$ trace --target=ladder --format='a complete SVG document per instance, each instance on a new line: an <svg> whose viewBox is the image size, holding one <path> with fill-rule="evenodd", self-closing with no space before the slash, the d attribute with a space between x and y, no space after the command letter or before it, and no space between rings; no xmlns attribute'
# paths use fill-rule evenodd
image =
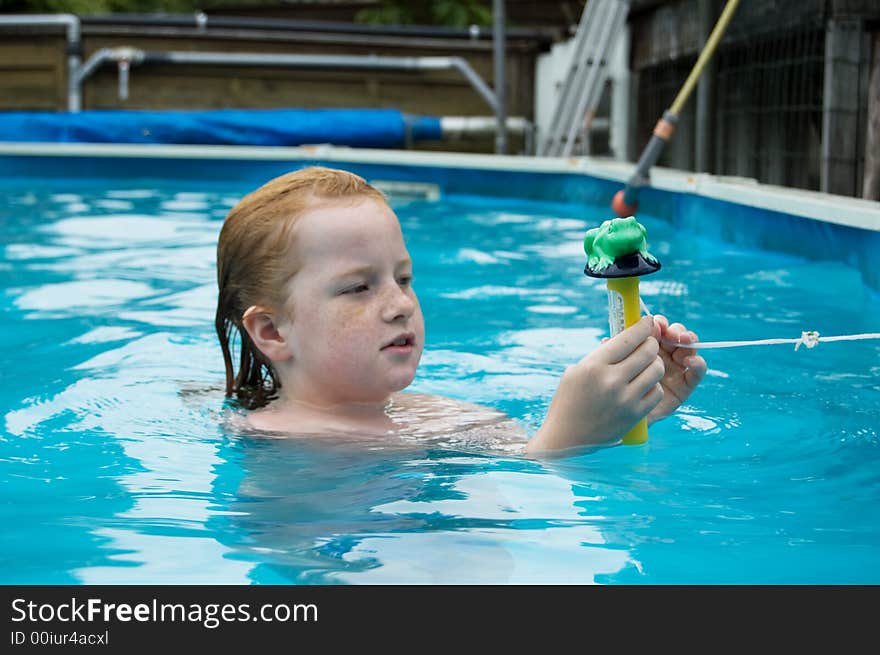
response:
<svg viewBox="0 0 880 655"><path fill-rule="evenodd" d="M623 28L629 9L629 0L587 0L574 38L572 59L556 105L548 134L541 140L538 152L539 156L571 156L578 132L583 128L585 121L589 122L600 100L607 76L607 58Z"/></svg>

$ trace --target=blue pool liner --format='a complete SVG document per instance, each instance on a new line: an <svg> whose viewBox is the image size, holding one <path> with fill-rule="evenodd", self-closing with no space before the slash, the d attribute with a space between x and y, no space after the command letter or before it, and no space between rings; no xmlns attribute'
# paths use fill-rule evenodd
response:
<svg viewBox="0 0 880 655"><path fill-rule="evenodd" d="M538 171L478 169L456 166L373 163L335 158L328 160L318 157L292 160L266 151L263 156L253 156L243 160L224 157L170 156L0 155L0 179L48 178L81 184L91 178L148 178L155 177L209 181L228 180L256 187L273 177L307 165L325 165L345 168L370 180L431 183L443 194L465 194L485 197L560 200L588 207L608 207L607 219L614 217L609 201L621 187L621 182L582 174ZM690 193L646 187L640 193L640 210L670 223L686 233L716 238L742 246L771 250L854 267L873 291L880 291L880 266L876 255L880 252L880 231L864 229Z"/></svg>
<svg viewBox="0 0 880 655"><path fill-rule="evenodd" d="M0 141L71 143L189 144L291 146L314 144L329 144L355 147L392 148L404 146L408 141L441 139L442 135L440 118L428 116L409 116L395 109L292 109L246 110L220 109L186 111L92 110L75 113L63 112L0 112Z"/></svg>

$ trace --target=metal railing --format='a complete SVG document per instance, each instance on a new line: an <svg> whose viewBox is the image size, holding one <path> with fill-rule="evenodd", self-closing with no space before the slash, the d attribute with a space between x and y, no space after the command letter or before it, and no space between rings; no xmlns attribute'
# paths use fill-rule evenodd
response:
<svg viewBox="0 0 880 655"><path fill-rule="evenodd" d="M177 51L146 51L128 47L102 48L92 54L76 73L76 83L78 87L103 64L112 61L123 67L142 64L228 65L323 69L332 68L417 71L455 70L460 72L496 115L499 106L494 93L467 61L460 57L389 57L373 55L310 55L207 52Z"/></svg>
<svg viewBox="0 0 880 655"><path fill-rule="evenodd" d="M68 110L74 112L79 111L81 107L81 96L80 87L76 79L76 74L80 67L82 51L80 21L77 16L70 14L37 14L31 15L0 16L0 25L22 26L60 25L66 27L67 54Z"/></svg>
<svg viewBox="0 0 880 655"><path fill-rule="evenodd" d="M504 82L497 82L495 91L486 83L464 58L456 56L448 57L392 57L372 55L315 55L169 51L146 51L129 47L103 48L92 54L85 63L81 63L80 18L71 14L37 14L33 15L0 16L0 26L64 25L67 29L68 107L69 112L80 112L82 104L82 86L85 80L107 62L116 62L119 73L119 94L121 99L127 99L131 66L145 64L226 65L282 67L320 69L333 68L379 70L421 71L455 70L462 75L493 112L496 125L496 152L503 153L506 149L506 133L509 126L505 110ZM494 53L496 72L500 70L503 78L504 37L503 14L503 2L498 0L494 6L501 7L500 18L496 16ZM208 21L204 14L197 14L195 21L203 31Z"/></svg>

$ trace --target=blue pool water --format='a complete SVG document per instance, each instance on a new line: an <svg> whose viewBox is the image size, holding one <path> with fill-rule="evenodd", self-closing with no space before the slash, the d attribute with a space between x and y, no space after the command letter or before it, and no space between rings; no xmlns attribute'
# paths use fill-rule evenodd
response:
<svg viewBox="0 0 880 655"><path fill-rule="evenodd" d="M0 584L137 583L333 584L338 583L880 583L880 341L825 343L812 350L776 346L704 351L710 372L699 390L677 415L651 427L647 445L610 447L563 460L535 461L450 440L405 450L247 437L223 429L222 361L212 326L215 299L214 248L223 216L252 183L34 179L0 182L0 340L0 428ZM415 262L416 285L427 321L427 349L412 391L443 394L501 409L535 432L563 369L597 346L607 330L604 286L583 275L583 231L610 217L605 207L447 195L436 201L398 196L393 199ZM878 332L877 297L854 269L676 233L668 222L640 214L663 270L642 280L642 297L653 311L684 322L706 341L796 337L809 328L826 335Z"/></svg>

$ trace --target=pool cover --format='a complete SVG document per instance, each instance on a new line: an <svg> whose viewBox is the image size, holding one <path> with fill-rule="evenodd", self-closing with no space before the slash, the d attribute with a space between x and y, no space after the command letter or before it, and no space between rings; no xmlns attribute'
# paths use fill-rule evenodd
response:
<svg viewBox="0 0 880 655"><path fill-rule="evenodd" d="M401 147L409 140L437 140L442 136L439 118L407 115L395 109L284 109L258 110L221 109L188 111L143 111L93 110L76 113L62 112L0 112L0 141L41 142L208 144L296 146L310 144L325 144L377 148Z"/></svg>

